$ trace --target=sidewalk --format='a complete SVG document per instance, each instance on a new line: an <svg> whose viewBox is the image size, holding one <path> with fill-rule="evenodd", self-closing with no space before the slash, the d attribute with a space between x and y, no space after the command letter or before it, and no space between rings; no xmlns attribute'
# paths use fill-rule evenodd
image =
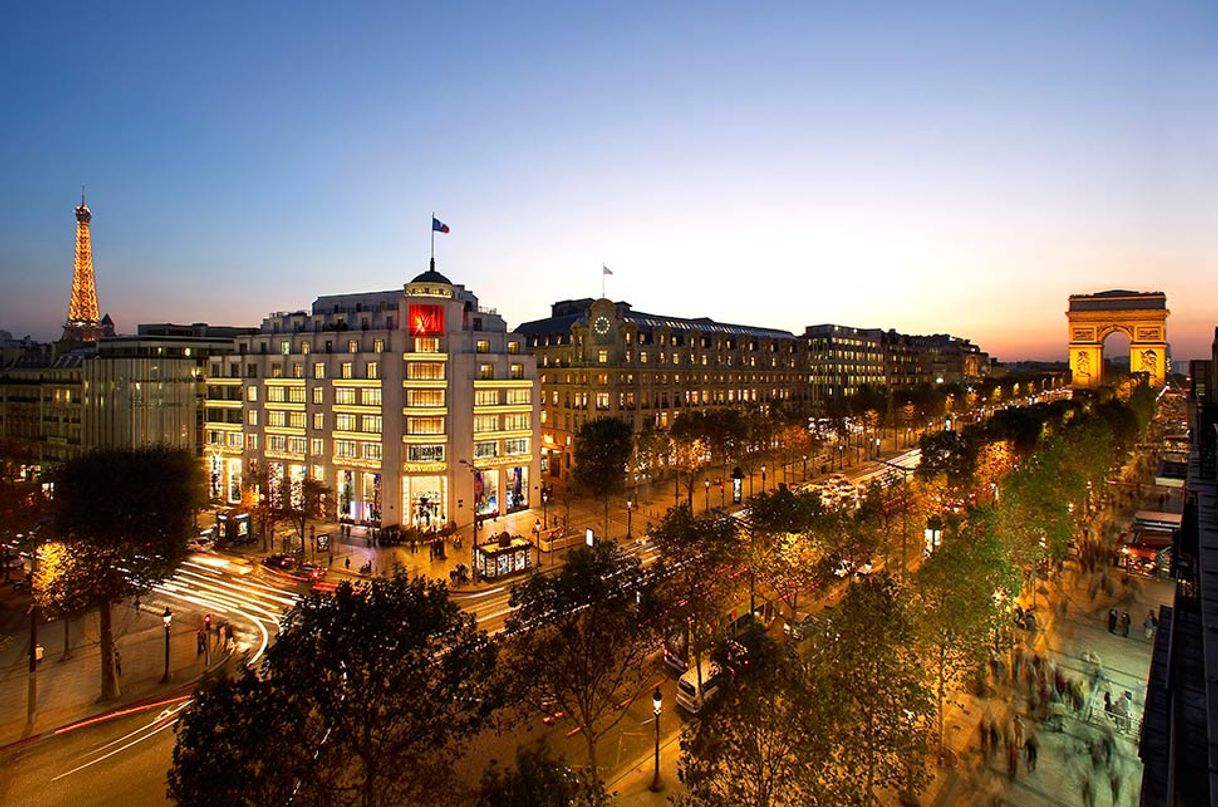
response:
<svg viewBox="0 0 1218 807"><path fill-rule="evenodd" d="M0 591L4 606L4 636L11 636L0 651L0 747L69 723L106 713L155 696L172 694L204 673L203 658L195 656L195 626L183 623L173 625L170 643L170 683L160 683L164 668L164 629L161 617L145 608L139 615L128 604L113 607L114 635L121 659L120 697L100 704L100 648L97 612L73 621L70 635L71 657L63 661L64 637L62 622L41 622L37 641L44 647L44 658L38 665L36 713L33 723L27 722L28 684L29 620L21 601L9 586ZM12 614L22 617L14 626Z"/></svg>
<svg viewBox="0 0 1218 807"><path fill-rule="evenodd" d="M1090 597L1091 575L1071 566L1049 590L1052 607L1041 604L1037 613L1048 614L1047 622L1026 647L1077 681L1088 680L1094 668L1083 654L1098 654L1104 677L1087 691L1086 704L1077 715L1068 709L1059 731L1032 720L1023 684L1014 685L1005 675L988 698L958 694L945 720L948 744L960 758L956 768L941 768L932 787L923 795L922 804L938 807L963 803L1018 805L1084 805L1084 782L1089 782L1097 805L1136 804L1142 767L1137 755L1137 740L1153 643L1145 638L1140 621L1147 611L1171 600L1172 582L1134 577L1125 587L1117 581L1110 596L1100 592ZM1007 727L1016 711L1023 715L1028 735L1037 737L1040 761L1032 773L1021 753L1016 777L1008 777L1005 752L1001 749L987 761L981 761L978 725L983 715ZM1115 701L1127 690L1133 695L1130 731L1120 731L1104 712L1103 691L1108 690ZM1107 631L1107 612L1110 607L1129 611L1134 623L1127 638ZM1094 760L1091 749L1105 734L1114 737L1114 752L1111 764ZM1119 787L1117 799L1113 799L1111 779L1115 776ZM1122 578L1124 573L1108 568L1108 575ZM1007 654L1006 676L1010 675L1011 665Z"/></svg>

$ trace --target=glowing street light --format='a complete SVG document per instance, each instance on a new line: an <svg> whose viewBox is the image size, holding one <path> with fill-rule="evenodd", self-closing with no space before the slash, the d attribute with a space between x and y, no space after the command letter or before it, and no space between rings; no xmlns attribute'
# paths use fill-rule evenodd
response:
<svg viewBox="0 0 1218 807"><path fill-rule="evenodd" d="M164 628L165 643L164 656L164 671L161 679L161 683L168 683L170 679L170 635L172 619L172 613L168 606L164 610L162 617Z"/></svg>
<svg viewBox="0 0 1218 807"><path fill-rule="evenodd" d="M655 721L654 769L653 779L648 789L652 792L659 792L662 787L660 775L660 720L662 709L662 695L658 685L654 688L652 701Z"/></svg>

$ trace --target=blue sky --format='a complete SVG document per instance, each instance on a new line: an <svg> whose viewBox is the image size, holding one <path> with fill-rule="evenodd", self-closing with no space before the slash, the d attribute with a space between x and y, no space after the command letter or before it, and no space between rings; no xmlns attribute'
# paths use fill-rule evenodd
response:
<svg viewBox="0 0 1218 807"><path fill-rule="evenodd" d="M101 306L128 332L141 320L254 324L268 311L304 307L322 293L392 288L426 267L431 210L453 228L437 241L439 267L516 323L545 315L554 299L598 294L602 261L614 270L608 293L645 310L788 328L823 322L964 334L1003 358L1064 356L1066 295L1117 287L1164 289L1173 312L1168 329L1179 358L1207 353L1218 309L1212 302L1218 247L1218 3L778 4L307 4L126 4L12 8L0 37L0 329L53 337L65 315L71 275L73 208L80 183L88 184Z"/></svg>

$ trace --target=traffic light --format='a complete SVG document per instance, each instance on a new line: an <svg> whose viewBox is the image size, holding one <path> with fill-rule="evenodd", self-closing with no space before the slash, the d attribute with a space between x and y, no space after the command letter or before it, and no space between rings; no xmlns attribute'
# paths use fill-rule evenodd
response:
<svg viewBox="0 0 1218 807"><path fill-rule="evenodd" d="M209 612L208 614L206 614L204 619L206 632L210 633L212 624L212 616Z"/></svg>

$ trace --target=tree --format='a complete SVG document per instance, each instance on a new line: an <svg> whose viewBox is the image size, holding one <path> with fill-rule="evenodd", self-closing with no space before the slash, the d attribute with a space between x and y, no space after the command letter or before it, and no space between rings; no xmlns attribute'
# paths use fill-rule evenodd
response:
<svg viewBox="0 0 1218 807"><path fill-rule="evenodd" d="M610 801L603 788L550 756L548 747L544 743L533 747L522 747L517 749L515 770L501 769L495 761L484 771L475 803L477 807L601 807Z"/></svg>
<svg viewBox="0 0 1218 807"><path fill-rule="evenodd" d="M1007 563L991 530L987 529L988 519L984 513L977 513L977 527L961 535L949 534L917 570L914 583L916 624L920 643L933 675L936 696L938 744L942 750L944 739L944 713L947 693L980 664L988 635L998 616L996 592L1006 590L1018 577Z"/></svg>
<svg viewBox="0 0 1218 807"><path fill-rule="evenodd" d="M286 503L283 516L292 526L299 540L299 553L304 554L309 523L323 518L327 502L333 497L333 491L321 480L306 476L293 489Z"/></svg>
<svg viewBox="0 0 1218 807"><path fill-rule="evenodd" d="M602 417L587 421L580 428L575 438L574 455L575 466L573 474L575 484L584 492L601 500L604 508L604 541L609 538L609 500L623 491L627 467L633 450L631 425L626 422L615 418Z"/></svg>
<svg viewBox="0 0 1218 807"><path fill-rule="evenodd" d="M32 595L37 606L48 610L62 620L64 629L64 659L70 658L70 622L91 609L92 605L87 596L89 567L81 562L62 541L50 541L37 548L38 556L37 570L32 574Z"/></svg>
<svg viewBox="0 0 1218 807"><path fill-rule="evenodd" d="M73 576L80 588L76 595L99 610L101 657L101 698L108 701L119 695L114 666L114 640L110 606L124 597L148 591L154 585L173 573L186 554L186 545L193 532L193 511L206 500L202 472L196 459L187 451L160 447L128 451L105 451L90 453L66 462L55 476L54 529L72 558Z"/></svg>
<svg viewBox="0 0 1218 807"><path fill-rule="evenodd" d="M513 589L509 603L517 610L507 620L509 668L514 669L518 703L563 711L583 735L587 746L590 776L598 782L597 741L623 718L627 711L617 707L636 698L651 679L644 662L656 646L658 635L655 602L644 586L644 576L640 561L609 542L573 550L559 572L549 575L535 575Z"/></svg>
<svg viewBox="0 0 1218 807"><path fill-rule="evenodd" d="M920 479L929 480L941 475L945 476L949 486L959 489L966 489L971 486L975 474L978 450L978 443L974 436L967 432L944 431L940 432L923 434L920 440L921 458L916 474Z"/></svg>
<svg viewBox="0 0 1218 807"><path fill-rule="evenodd" d="M709 703L699 720L688 722L681 735L680 776L687 789L675 802L681 807L769 807L773 805L838 805L839 780L845 772L833 768L833 749L843 740L841 714L835 694L828 689L825 679L814 674L794 653L763 638L750 652L750 663L725 685L718 699Z"/></svg>
<svg viewBox="0 0 1218 807"><path fill-rule="evenodd" d="M670 508L650 536L660 552L660 564L657 576L664 581L664 588L669 595L666 599L667 623L685 626L687 642L697 675L700 692L702 685L702 657L714 641L717 623L735 592L733 569L742 558L736 519L718 512L694 516L689 507L682 505Z"/></svg>
<svg viewBox="0 0 1218 807"><path fill-rule="evenodd" d="M745 521L749 532L748 552L751 583L751 608L755 608L755 587L757 579L767 586L790 608L790 620L795 621L799 597L802 592L816 586L820 578L818 567L822 553L811 532L813 524L823 511L818 496L811 493L796 493L784 487L772 493L759 495L750 500Z"/></svg>
<svg viewBox="0 0 1218 807"><path fill-rule="evenodd" d="M693 503L693 493L697 475L709 463L711 456L709 434L710 425L706 413L697 410L681 412L676 418L670 430L672 441L672 463L680 481L682 473L687 494L687 503L692 509Z"/></svg>
<svg viewBox="0 0 1218 807"><path fill-rule="evenodd" d="M263 540L263 551L268 551L268 538L273 549L274 528L284 520L287 486L281 476L277 477L272 473L270 464L251 460L249 470L243 480L243 503L249 510L259 524Z"/></svg>
<svg viewBox="0 0 1218 807"><path fill-rule="evenodd" d="M229 770L217 776L241 783L248 777L254 794L296 792L292 803L311 805L384 805L453 802L461 791L452 768L469 739L484 727L501 702L502 688L495 679L497 647L449 598L444 583L405 576L400 570L388 578L372 578L360 592L344 582L332 598L314 596L300 602L285 616L283 633L267 653L260 680L250 675L189 707L181 724L170 777L170 795L183 804L258 803L238 795L232 800L217 797L210 772ZM252 754L226 726L234 718L256 747ZM242 706L264 698L269 706L255 705L252 717L235 716Z"/></svg>
<svg viewBox="0 0 1218 807"><path fill-rule="evenodd" d="M846 804L875 804L880 790L900 788L917 793L930 781L926 763L930 715L933 708L920 661L915 653L914 628L905 596L887 572L852 582L829 620L826 632L810 645L816 672L828 680L831 691L846 713L845 719L852 728L850 736L835 749L835 764L853 773L857 790L843 795Z"/></svg>

